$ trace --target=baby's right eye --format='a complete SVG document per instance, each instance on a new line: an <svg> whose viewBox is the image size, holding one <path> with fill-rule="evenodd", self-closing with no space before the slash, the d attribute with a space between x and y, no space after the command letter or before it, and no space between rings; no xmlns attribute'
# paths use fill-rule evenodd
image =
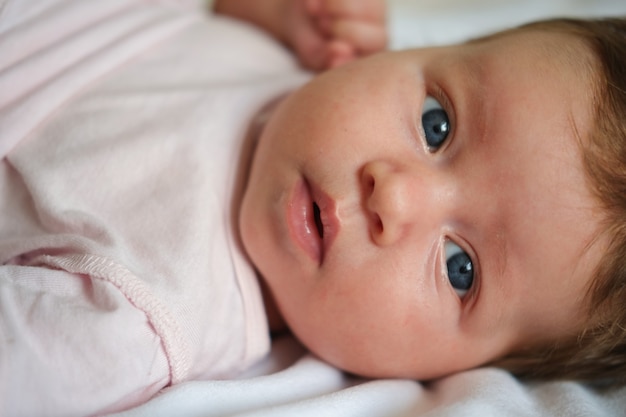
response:
<svg viewBox="0 0 626 417"><path fill-rule="evenodd" d="M450 129L449 117L439 102L434 98L430 96L426 96L422 110L422 126L426 143L429 149L434 152L444 143L448 136Z"/></svg>
<svg viewBox="0 0 626 417"><path fill-rule="evenodd" d="M463 298L472 287L474 279L474 272L473 263L470 257L465 251L452 241L446 240L444 244L447 271L447 275L451 285L459 296L459 297Z"/></svg>

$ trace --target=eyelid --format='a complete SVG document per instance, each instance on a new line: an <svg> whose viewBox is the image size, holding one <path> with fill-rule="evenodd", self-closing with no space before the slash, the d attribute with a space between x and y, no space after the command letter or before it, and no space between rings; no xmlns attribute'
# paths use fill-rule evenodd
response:
<svg viewBox="0 0 626 417"><path fill-rule="evenodd" d="M432 97L438 100L444 109L448 114L451 123L454 123L456 120L454 107L447 93L438 85L434 85L429 87L427 91L427 95ZM453 127L454 130L454 124Z"/></svg>
<svg viewBox="0 0 626 417"><path fill-rule="evenodd" d="M465 306L470 305L477 298L482 280L480 262L478 257L472 246L464 239L461 238L457 235L449 234L443 234L440 244L441 249L440 249L442 269L443 274L447 284L451 289L455 297L460 300L461 304ZM459 298L450 285L447 273L445 247L446 240L452 242L461 248L470 257L474 271L474 278L472 286L464 297Z"/></svg>

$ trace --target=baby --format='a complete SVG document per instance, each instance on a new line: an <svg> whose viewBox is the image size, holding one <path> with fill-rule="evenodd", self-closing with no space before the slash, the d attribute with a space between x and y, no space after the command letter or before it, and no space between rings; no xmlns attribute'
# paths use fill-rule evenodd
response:
<svg viewBox="0 0 626 417"><path fill-rule="evenodd" d="M557 21L535 24L456 46L380 54L323 74L284 100L277 108L258 141L239 220L242 240L288 326L311 351L338 367L366 376L429 379L496 361L520 374L543 377L624 378L626 253L626 112L625 76L621 57L626 56L626 21L611 21Z"/></svg>
<svg viewBox="0 0 626 417"><path fill-rule="evenodd" d="M318 70L336 67L264 107L249 138L255 147L239 167L233 162L243 145L228 142L240 131L220 130L209 120L252 116L260 99L241 106L248 89L270 99L283 87L230 83L234 98L228 98L220 85L211 92L219 105L211 104L202 89L213 85L176 67L177 47L147 58L89 92L39 126L4 156L0 173L0 207L7 216L0 220L0 335L1 415L110 413L143 402L164 386L192 379L229 377L265 354L269 348L268 327L275 333L288 328L307 348L335 366L364 376L430 379L493 362L524 376L589 380L623 378L626 319L623 305L626 264L625 190L626 79L620 59L626 53L625 21L555 21L535 24L455 46L374 54L386 44L383 1L217 0L214 11L254 23L294 50L303 66ZM163 86L158 70L148 77L140 70L165 64L178 70ZM235 173L246 183L241 196L235 192ZM147 101L138 101L142 85L152 94ZM129 117L107 119L121 110ZM114 1L88 7L116 7ZM161 33L183 24L176 20Z"/></svg>

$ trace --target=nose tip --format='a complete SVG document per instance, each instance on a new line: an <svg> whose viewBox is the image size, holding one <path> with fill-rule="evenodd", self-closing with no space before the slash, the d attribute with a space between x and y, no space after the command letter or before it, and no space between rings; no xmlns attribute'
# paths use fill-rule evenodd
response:
<svg viewBox="0 0 626 417"><path fill-rule="evenodd" d="M373 162L368 164L362 169L361 179L364 195L364 205L371 237L375 243L381 246L391 245L403 236L409 224L409 214L411 210L409 192L405 183L406 179L404 174L391 165L384 162Z"/></svg>

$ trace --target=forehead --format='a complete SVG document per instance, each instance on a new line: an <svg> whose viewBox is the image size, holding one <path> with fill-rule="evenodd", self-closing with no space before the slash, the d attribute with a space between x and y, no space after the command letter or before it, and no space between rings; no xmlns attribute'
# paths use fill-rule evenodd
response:
<svg viewBox="0 0 626 417"><path fill-rule="evenodd" d="M592 77L587 65L581 63L589 53L569 36L534 32L528 32L495 38L450 50L434 63L448 92L455 98L456 130L455 139L463 143L464 151L459 153L452 165L462 186L467 189L463 199L462 230L472 237L481 261L482 279L480 302L475 305L475 320L467 320L467 327L473 331L509 327L526 336L543 337L567 331L578 325L583 298L599 253L593 244L599 224L598 205L590 192L582 160L582 146L593 125ZM573 62L573 50L578 50L578 62Z"/></svg>

